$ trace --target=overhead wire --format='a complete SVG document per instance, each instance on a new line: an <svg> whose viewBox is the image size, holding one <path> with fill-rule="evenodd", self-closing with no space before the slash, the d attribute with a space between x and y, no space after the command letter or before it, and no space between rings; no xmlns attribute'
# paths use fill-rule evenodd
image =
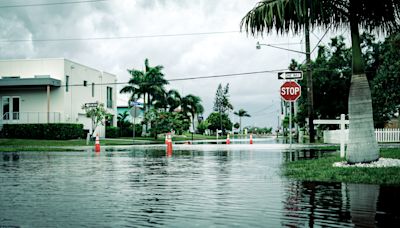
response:
<svg viewBox="0 0 400 228"><path fill-rule="evenodd" d="M0 6L0 9L14 8L27 7L45 6L63 5L75 4L90 3L101 2L110 1L108 0L83 0L79 1L73 1L61 2L43 3L29 4L11 5L6 5Z"/></svg>

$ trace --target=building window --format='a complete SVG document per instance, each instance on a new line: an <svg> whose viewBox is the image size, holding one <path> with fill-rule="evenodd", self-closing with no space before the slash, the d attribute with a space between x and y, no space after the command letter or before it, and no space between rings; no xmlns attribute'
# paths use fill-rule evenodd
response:
<svg viewBox="0 0 400 228"><path fill-rule="evenodd" d="M1 119L5 120L9 120L10 118L10 97L2 97L2 107L3 105L2 109L4 110L2 110L3 118Z"/></svg>
<svg viewBox="0 0 400 228"><path fill-rule="evenodd" d="M92 83L92 97L96 96L95 95L95 83Z"/></svg>
<svg viewBox="0 0 400 228"><path fill-rule="evenodd" d="M107 108L112 108L113 106L112 92L112 88L111 87L107 87Z"/></svg>
<svg viewBox="0 0 400 228"><path fill-rule="evenodd" d="M6 97L2 97L2 106L3 115L2 119L5 120L19 120L20 118L20 97L8 97L4 96Z"/></svg>
<svg viewBox="0 0 400 228"><path fill-rule="evenodd" d="M83 86L86 87L87 87L87 81L83 81Z"/></svg>
<svg viewBox="0 0 400 228"><path fill-rule="evenodd" d="M65 83L66 88L66 92L70 91L69 90L69 77L70 76L66 75L66 85Z"/></svg>

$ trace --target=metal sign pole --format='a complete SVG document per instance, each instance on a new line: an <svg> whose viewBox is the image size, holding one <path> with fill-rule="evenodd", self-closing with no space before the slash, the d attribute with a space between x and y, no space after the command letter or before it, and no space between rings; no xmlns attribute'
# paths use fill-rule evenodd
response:
<svg viewBox="0 0 400 228"><path fill-rule="evenodd" d="M133 124L133 142L132 142L134 145L135 135L135 126L136 112L136 107L135 106L133 107L134 109Z"/></svg>
<svg viewBox="0 0 400 228"><path fill-rule="evenodd" d="M288 102L290 103L289 110L290 108L289 113L290 111L289 116L289 135L290 149L292 146L292 103L294 102Z"/></svg>

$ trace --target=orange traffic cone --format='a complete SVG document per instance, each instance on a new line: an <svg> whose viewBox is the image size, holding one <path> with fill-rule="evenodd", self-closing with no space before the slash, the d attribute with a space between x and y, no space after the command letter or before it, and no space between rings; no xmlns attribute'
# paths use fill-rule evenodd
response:
<svg viewBox="0 0 400 228"><path fill-rule="evenodd" d="M253 144L253 138L251 133L250 136L250 144Z"/></svg>
<svg viewBox="0 0 400 228"><path fill-rule="evenodd" d="M169 158L172 154L173 149L172 146L172 140L171 135L172 134L168 133L168 138L167 136L168 141L167 146L167 156L169 156Z"/></svg>
<svg viewBox="0 0 400 228"><path fill-rule="evenodd" d="M100 152L100 147L99 136L97 133L96 137L95 146L95 152Z"/></svg>
<svg viewBox="0 0 400 228"><path fill-rule="evenodd" d="M230 144L230 137L228 133L227 135L226 144Z"/></svg>

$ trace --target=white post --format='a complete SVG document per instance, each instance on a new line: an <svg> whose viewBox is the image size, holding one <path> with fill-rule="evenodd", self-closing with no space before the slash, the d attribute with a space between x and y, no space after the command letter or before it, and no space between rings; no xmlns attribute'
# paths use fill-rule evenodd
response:
<svg viewBox="0 0 400 228"><path fill-rule="evenodd" d="M345 114L341 114L340 123L340 157L343 158L345 157Z"/></svg>

